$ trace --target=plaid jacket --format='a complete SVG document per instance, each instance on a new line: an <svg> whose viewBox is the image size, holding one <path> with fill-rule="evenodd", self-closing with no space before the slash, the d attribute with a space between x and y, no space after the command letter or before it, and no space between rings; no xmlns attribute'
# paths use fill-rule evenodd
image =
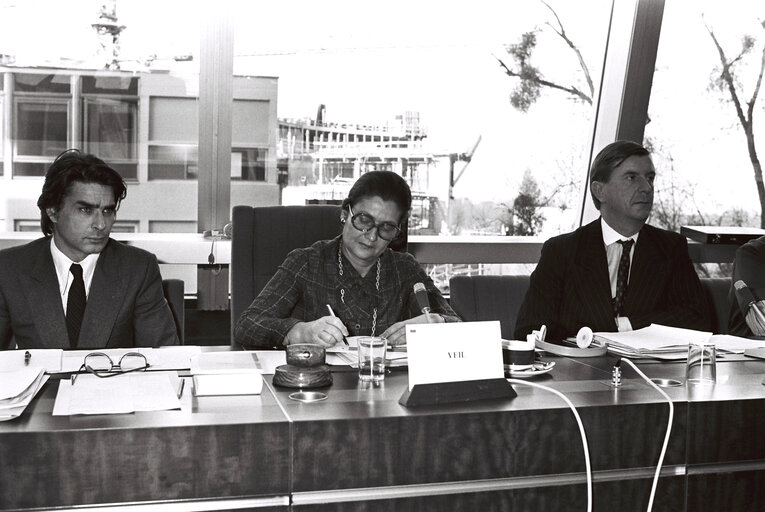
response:
<svg viewBox="0 0 765 512"><path fill-rule="evenodd" d="M246 348L281 348L286 334L298 322L315 320L328 314L327 303L331 306L336 316L340 318L352 336L372 334L373 308L378 307L375 334L380 335L392 324L421 314L414 297L413 285L418 282L425 284L433 313L441 314L447 322L460 320L419 264L411 254L385 250L379 259L381 264L379 292L376 287L376 265L362 278L343 254L343 276L339 275L338 256L340 237L331 240L319 241L309 247L291 251L274 276L237 321L234 332L235 341Z"/></svg>

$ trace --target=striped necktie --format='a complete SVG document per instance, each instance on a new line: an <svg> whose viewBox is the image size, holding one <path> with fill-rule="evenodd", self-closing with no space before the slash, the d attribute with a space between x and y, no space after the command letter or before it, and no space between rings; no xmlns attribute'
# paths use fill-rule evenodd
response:
<svg viewBox="0 0 765 512"><path fill-rule="evenodd" d="M622 246L622 252L618 267L616 287L616 294L613 301L614 314L615 318L621 316L622 311L627 290L627 286L630 266L630 253L634 240L631 239L627 240L621 240L617 242Z"/></svg>

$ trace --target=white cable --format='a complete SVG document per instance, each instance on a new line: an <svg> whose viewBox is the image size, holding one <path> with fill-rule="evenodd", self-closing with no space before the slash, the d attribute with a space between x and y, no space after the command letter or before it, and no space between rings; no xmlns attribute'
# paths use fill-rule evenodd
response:
<svg viewBox="0 0 765 512"><path fill-rule="evenodd" d="M572 411L576 420L581 434L585 460L587 484L587 494L588 500L587 507L587 511L591 512L592 508L592 471L590 462L589 451L586 435L581 419L573 403L562 393L552 388L539 384L523 380L508 378L507 381L511 383L524 385L539 388L551 392L555 394L565 401Z"/></svg>
<svg viewBox="0 0 765 512"><path fill-rule="evenodd" d="M673 420L674 408L672 401L669 396L652 381L629 359L622 357L621 360L626 362L642 377L662 395L667 401L669 405L669 414L667 427L664 441L656 469L653 482L648 505L647 512L651 512L653 504L656 489L658 482L660 472L668 444Z"/></svg>

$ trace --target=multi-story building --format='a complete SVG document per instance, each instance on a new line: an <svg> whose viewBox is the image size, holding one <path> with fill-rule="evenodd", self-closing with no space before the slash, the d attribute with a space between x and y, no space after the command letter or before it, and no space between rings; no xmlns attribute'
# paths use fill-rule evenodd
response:
<svg viewBox="0 0 765 512"><path fill-rule="evenodd" d="M171 74L166 72L135 72L71 69L51 69L0 67L0 231L31 231L39 229L39 211L36 206L46 168L58 154L71 147L97 155L115 167L128 183L128 198L121 207L114 231L137 232L197 232L197 176L205 170L198 167L199 118L198 114L199 76ZM231 172L231 204L279 205L276 158L277 135L277 77L235 76L233 81Z"/></svg>

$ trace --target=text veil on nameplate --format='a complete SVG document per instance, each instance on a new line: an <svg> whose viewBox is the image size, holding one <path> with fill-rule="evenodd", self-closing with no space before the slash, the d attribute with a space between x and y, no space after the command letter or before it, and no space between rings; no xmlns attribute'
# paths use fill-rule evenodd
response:
<svg viewBox="0 0 765 512"><path fill-rule="evenodd" d="M504 378L500 324L498 321L472 322L406 325L409 381L409 389L418 384L425 384L499 378Z"/></svg>

